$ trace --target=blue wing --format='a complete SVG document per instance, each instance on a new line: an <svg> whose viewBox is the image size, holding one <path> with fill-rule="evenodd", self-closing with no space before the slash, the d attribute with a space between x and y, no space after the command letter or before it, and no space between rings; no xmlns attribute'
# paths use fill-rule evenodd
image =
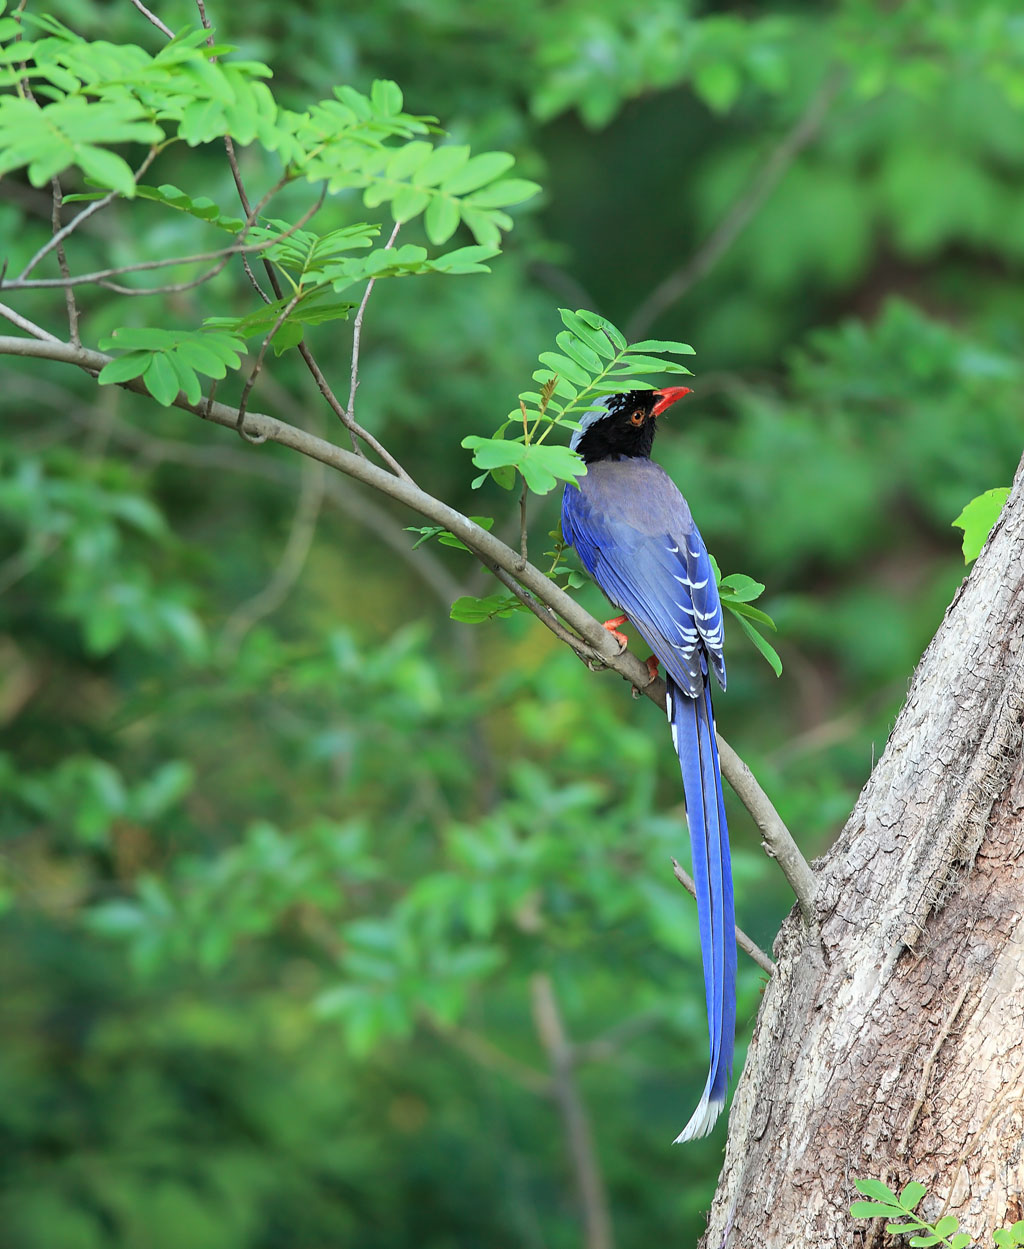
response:
<svg viewBox="0 0 1024 1249"><path fill-rule="evenodd" d="M582 563L611 601L623 610L677 684L693 698L702 690L709 663L723 689L726 685L723 614L709 555L682 495L660 467L646 460L593 464L581 488L567 487L563 495L563 537L576 548ZM625 482L623 468L631 469L641 482Z"/></svg>
<svg viewBox="0 0 1024 1249"><path fill-rule="evenodd" d="M709 1068L701 1100L678 1142L707 1135L724 1105L734 1049L736 950L730 852L708 676L709 667L725 688L722 611L710 559L684 499L661 468L649 461L604 461L590 466L580 488L568 486L563 494L562 533L608 598L623 610L665 668L668 692L666 708L682 775L696 891L709 1032Z"/></svg>

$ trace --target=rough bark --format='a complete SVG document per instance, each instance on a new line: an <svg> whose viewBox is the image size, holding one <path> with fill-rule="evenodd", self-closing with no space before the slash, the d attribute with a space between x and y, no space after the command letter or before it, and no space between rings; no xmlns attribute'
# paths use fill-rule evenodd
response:
<svg viewBox="0 0 1024 1249"><path fill-rule="evenodd" d="M896 1188L914 1178L930 1188L919 1212L928 1219L953 1212L979 1242L1024 1216L1024 577L1024 461L1008 502L972 573L958 592L916 672L889 741L837 843L818 864L820 934L809 934L794 911L776 941L777 969L767 990L732 1110L723 1176L711 1210L705 1246L773 1249L891 1243L880 1225L849 1217L854 1178L881 1178Z"/></svg>

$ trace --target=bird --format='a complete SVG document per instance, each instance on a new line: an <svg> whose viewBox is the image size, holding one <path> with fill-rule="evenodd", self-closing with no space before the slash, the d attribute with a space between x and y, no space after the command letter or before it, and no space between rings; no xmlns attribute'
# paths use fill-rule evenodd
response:
<svg viewBox="0 0 1024 1249"><path fill-rule="evenodd" d="M561 507L564 542L574 547L584 567L621 615L604 624L623 645L627 642L617 627L628 620L654 653L648 663L654 678L657 662L664 669L667 689L666 711L681 770L696 892L709 1034L709 1067L699 1104L675 1143L707 1136L724 1107L734 1052L736 1004L736 943L731 861L710 687L711 673L723 691L726 686L723 613L711 560L685 498L665 470L650 458L659 416L691 391L685 386L633 391L609 396L583 416L569 444L585 462L587 474L565 488Z"/></svg>

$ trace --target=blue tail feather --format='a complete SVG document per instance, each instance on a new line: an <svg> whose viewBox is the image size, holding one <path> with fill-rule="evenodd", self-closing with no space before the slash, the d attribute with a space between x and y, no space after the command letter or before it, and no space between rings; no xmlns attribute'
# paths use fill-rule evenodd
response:
<svg viewBox="0 0 1024 1249"><path fill-rule="evenodd" d="M693 875L697 894L698 922L705 981L705 992L709 1029L709 1067L705 1088L697 1108L677 1142L707 1135L724 1106L734 1050L736 952L731 863L710 692L706 685L696 699L686 694L668 677L667 709L682 775L692 853Z"/></svg>

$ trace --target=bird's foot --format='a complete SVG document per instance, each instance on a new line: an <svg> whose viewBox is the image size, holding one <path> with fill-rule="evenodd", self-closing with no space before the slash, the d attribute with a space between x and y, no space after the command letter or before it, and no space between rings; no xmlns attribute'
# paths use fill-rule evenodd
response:
<svg viewBox="0 0 1024 1249"><path fill-rule="evenodd" d="M632 696L637 699L646 687L658 679L659 673L659 659L653 654L646 659L645 663L650 677L643 687L638 687L634 686L632 690Z"/></svg>
<svg viewBox="0 0 1024 1249"><path fill-rule="evenodd" d="M621 655L628 647L628 640L626 636L620 632L618 627L628 622L627 615L620 615L620 616L609 619L602 623L602 627L608 631L618 642Z"/></svg>

